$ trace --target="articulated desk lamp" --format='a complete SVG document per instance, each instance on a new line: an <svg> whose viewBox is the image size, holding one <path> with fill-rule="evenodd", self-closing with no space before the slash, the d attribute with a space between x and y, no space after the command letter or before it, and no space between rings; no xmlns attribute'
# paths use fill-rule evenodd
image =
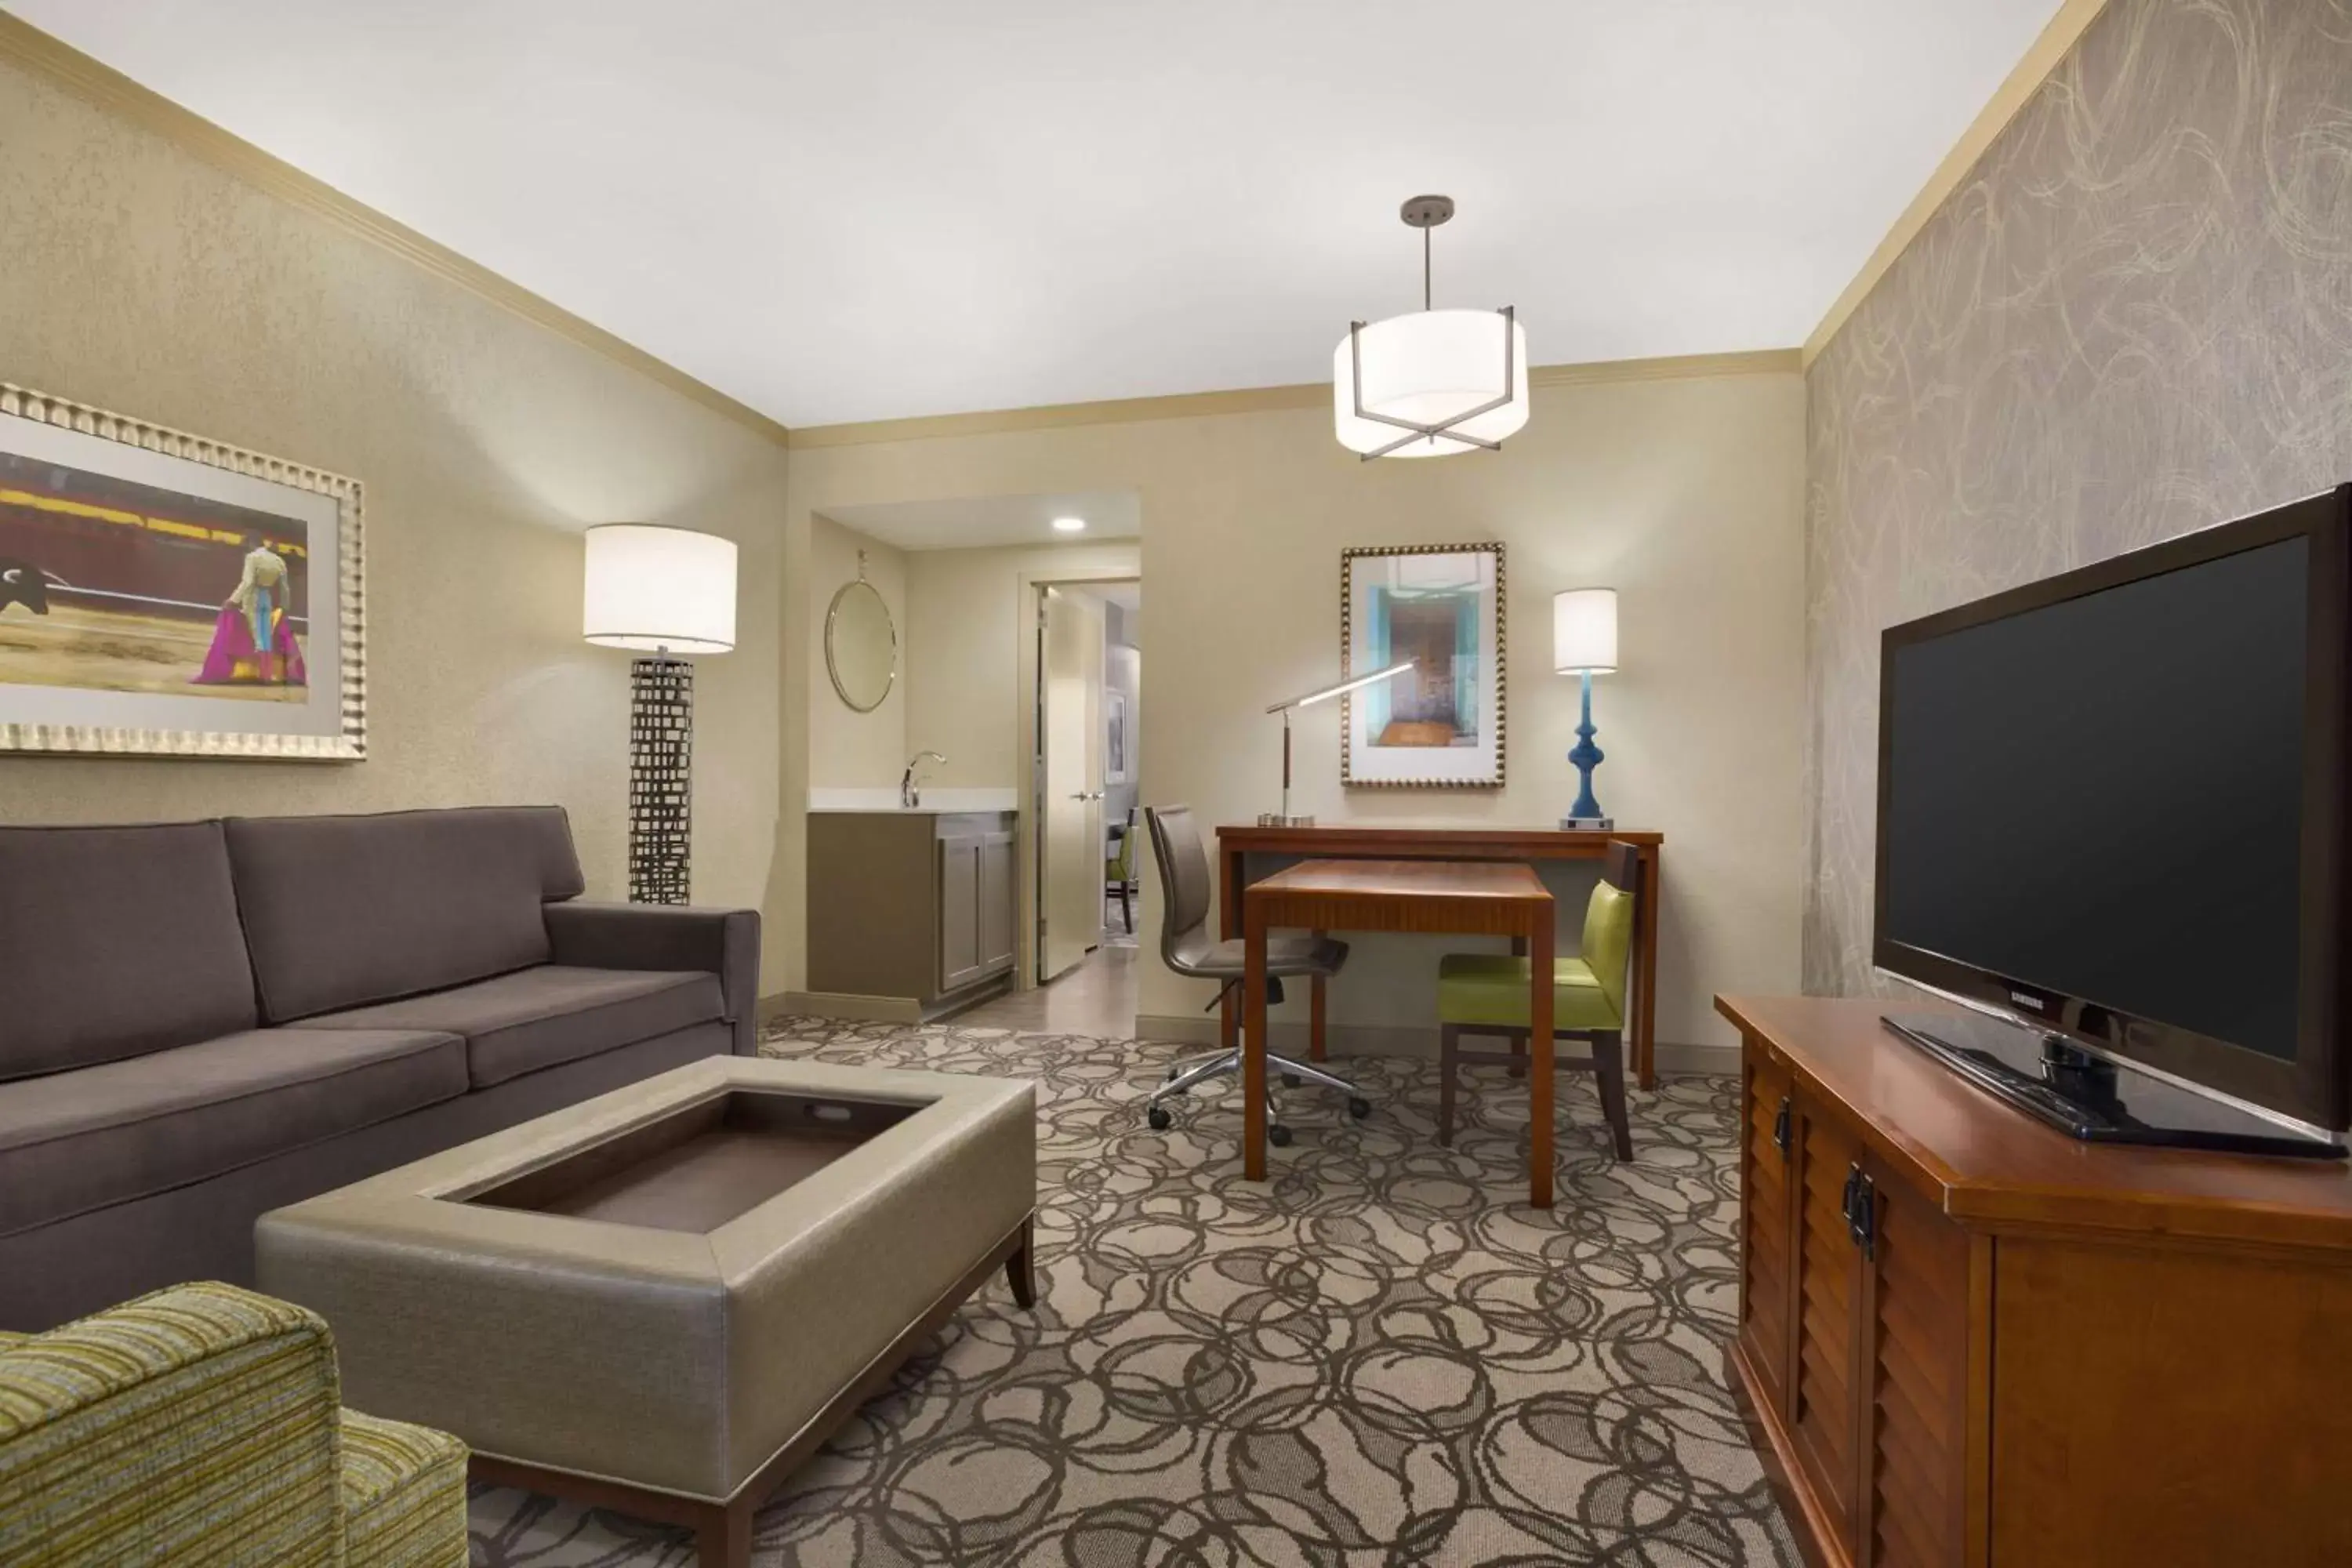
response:
<svg viewBox="0 0 2352 1568"><path fill-rule="evenodd" d="M1291 763L1290 710L1309 706L1382 681L1413 668L1415 661L1408 659L1371 674L1349 679L1329 687L1269 706L1265 712L1283 714L1283 744L1282 809L1279 814L1261 814L1257 820L1260 826L1309 827L1315 825L1312 816L1291 816L1289 810Z"/></svg>

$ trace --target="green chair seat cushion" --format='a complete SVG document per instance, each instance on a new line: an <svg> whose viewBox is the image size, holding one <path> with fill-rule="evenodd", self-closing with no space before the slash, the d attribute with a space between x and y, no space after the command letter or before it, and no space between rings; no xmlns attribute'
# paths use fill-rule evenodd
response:
<svg viewBox="0 0 2352 1568"><path fill-rule="evenodd" d="M1528 958L1496 954L1451 953L1441 960L1438 990L1438 1016L1443 1024L1521 1028L1529 1026L1530 963ZM1619 1009L1590 966L1580 958L1559 957L1554 960L1554 1027L1556 1031L1606 1031L1622 1028Z"/></svg>
<svg viewBox="0 0 2352 1568"><path fill-rule="evenodd" d="M467 1554L467 1466L468 1452L463 1442L438 1431L373 1417L346 1409L341 1413L341 1464L340 1476L349 1568L441 1568L465 1563Z"/></svg>

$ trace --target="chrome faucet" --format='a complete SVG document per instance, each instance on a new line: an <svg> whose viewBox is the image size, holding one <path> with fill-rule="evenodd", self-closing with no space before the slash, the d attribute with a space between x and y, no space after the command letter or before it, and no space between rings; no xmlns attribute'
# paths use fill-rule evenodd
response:
<svg viewBox="0 0 2352 1568"><path fill-rule="evenodd" d="M949 760L944 755L934 751L926 750L919 752L909 761L902 776L900 794L902 808L912 810L920 805L920 792L915 777L917 769L926 758L943 764Z"/></svg>

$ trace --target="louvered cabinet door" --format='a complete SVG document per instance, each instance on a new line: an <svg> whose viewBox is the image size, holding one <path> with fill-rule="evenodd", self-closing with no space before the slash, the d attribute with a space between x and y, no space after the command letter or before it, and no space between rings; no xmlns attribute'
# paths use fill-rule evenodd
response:
<svg viewBox="0 0 2352 1568"><path fill-rule="evenodd" d="M1788 1390L1791 1352L1793 1259L1793 1103L1790 1074L1750 1047L1744 1060L1745 1137L1741 1159L1741 1295L1738 1335L1741 1352L1760 1386L1761 1398L1785 1425L1790 1415Z"/></svg>
<svg viewBox="0 0 2352 1568"><path fill-rule="evenodd" d="M1863 1338L1864 1257L1853 1236L1844 1205L1860 1154L1859 1143L1839 1122L1814 1110L1801 1091L1795 1099L1794 1321L1788 1425L1796 1458L1841 1540L1852 1552L1857 1543L1856 1506L1860 1485L1861 1375L1856 1352Z"/></svg>
<svg viewBox="0 0 2352 1568"><path fill-rule="evenodd" d="M1966 1484L1971 1250L1969 1238L1923 1194L1894 1179L1875 1161L1864 1160L1862 1167L1870 1183L1862 1201L1870 1207L1864 1301L1866 1330L1863 1361L1867 1380L1860 1562L1874 1568L1960 1568L1967 1560Z"/></svg>

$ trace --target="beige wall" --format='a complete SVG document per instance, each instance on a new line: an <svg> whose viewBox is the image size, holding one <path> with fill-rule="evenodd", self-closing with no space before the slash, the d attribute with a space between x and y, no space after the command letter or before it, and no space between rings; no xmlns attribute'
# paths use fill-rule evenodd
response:
<svg viewBox="0 0 2352 1568"><path fill-rule="evenodd" d="M902 552L819 515L811 519L810 569L803 578L810 648L805 669L809 703L810 749L809 785L815 788L896 786L908 753L909 674L908 559ZM858 578L862 551L865 574L887 608L899 640L898 675L883 701L872 712L859 713L844 701L833 685L824 643L827 616L835 593Z"/></svg>
<svg viewBox="0 0 2352 1568"><path fill-rule="evenodd" d="M1666 831L1660 1035L1667 1042L1726 1041L1708 1003L1716 990L1790 991L1798 984L1801 846L1803 386L1793 373L1549 386L1537 392L1531 425L1500 454L1364 465L1335 444L1325 411L1288 411L796 449L787 549L805 547L811 510L857 503L1130 488L1143 497L1143 800L1191 802L1208 822L1246 820L1275 804L1281 733L1264 704L1328 679L1337 668L1339 552L1349 545L1500 539L1509 546L1509 787L1498 793L1340 791L1334 709L1311 711L1299 724L1297 808L1328 821L1550 824L1573 798L1574 684L1549 673L1549 599L1556 588L1602 582L1622 590L1625 671L1601 685L1601 798L1622 823ZM1333 994L1335 1020L1418 1028L1429 1020L1435 945L1370 942ZM1206 993L1158 965L1156 889L1146 898L1144 1014L1192 1016ZM916 658L924 660L924 566L912 565ZM909 740L939 744L918 679ZM977 739L950 734L939 750L972 755ZM787 800L786 853L799 827ZM796 736L787 724L787 776Z"/></svg>
<svg viewBox="0 0 2352 1568"><path fill-rule="evenodd" d="M555 802L569 807L594 892L623 892L628 658L580 642L581 530L598 521L649 521L724 533L741 544L739 648L698 664L697 895L703 902L758 903L772 858L779 793L780 525L785 500L786 454L765 438L595 353L534 325L16 69L0 64L0 377L359 478L367 488L371 760L349 766L0 759L0 821L174 819L220 813L327 812L482 802ZM797 919L772 929L771 973L797 938Z"/></svg>
<svg viewBox="0 0 2352 1568"><path fill-rule="evenodd" d="M2346 180L2346 127L2352 122L2352 27L2344 0L2114 0L1810 368L1810 845L1804 981L1814 993L1864 993L1882 984L1872 970L1879 633L1885 626L2352 479L2352 183Z"/></svg>
<svg viewBox="0 0 2352 1568"><path fill-rule="evenodd" d="M1114 572L1132 574L1140 569L1140 548L1135 541L1087 545L914 552L908 555L910 650L908 746L940 751L950 760L930 772L936 784L961 787L1015 788L1020 783L1020 641L1024 623L1020 584L1064 575L1093 577Z"/></svg>

